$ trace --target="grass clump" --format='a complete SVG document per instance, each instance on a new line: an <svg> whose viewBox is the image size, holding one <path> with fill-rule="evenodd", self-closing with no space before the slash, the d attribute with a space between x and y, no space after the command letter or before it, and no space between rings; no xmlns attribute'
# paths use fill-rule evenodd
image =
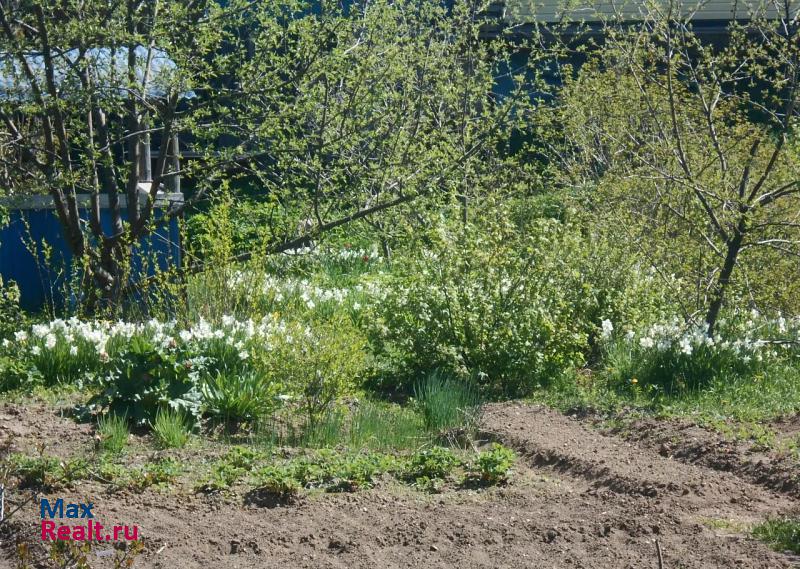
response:
<svg viewBox="0 0 800 569"><path fill-rule="evenodd" d="M183 448L189 440L189 425L186 417L182 412L164 409L160 409L156 415L155 420L152 424L153 434L158 445L164 448Z"/></svg>
<svg viewBox="0 0 800 569"><path fill-rule="evenodd" d="M233 373L221 371L209 377L202 386L203 405L206 413L232 429L242 423L252 422L268 415L275 409L276 405L275 393L266 377L262 374L252 371Z"/></svg>
<svg viewBox="0 0 800 569"><path fill-rule="evenodd" d="M426 435L424 421L420 414L410 409L403 408L398 405L385 404L364 400L352 414L349 433L349 442L352 447L379 450L408 449L417 447Z"/></svg>
<svg viewBox="0 0 800 569"><path fill-rule="evenodd" d="M777 551L789 551L796 554L800 554L800 520L787 518L779 519L769 519L753 528L753 535L757 538L767 543Z"/></svg>
<svg viewBox="0 0 800 569"><path fill-rule="evenodd" d="M120 454L125 448L129 439L129 432L126 417L113 414L109 414L100 417L97 426L97 432L100 438L99 444L101 449L111 454Z"/></svg>
<svg viewBox="0 0 800 569"><path fill-rule="evenodd" d="M470 431L475 429L479 421L481 399L477 389L467 382L461 381L446 377L437 372L433 372L415 387L414 394L428 430L434 433L440 433L449 429L460 428Z"/></svg>
<svg viewBox="0 0 800 569"><path fill-rule="evenodd" d="M319 417L315 422L306 424L299 433L299 435L291 437L295 443L308 448L330 448L335 447L342 443L346 434L345 414L344 410L337 408L332 408Z"/></svg>

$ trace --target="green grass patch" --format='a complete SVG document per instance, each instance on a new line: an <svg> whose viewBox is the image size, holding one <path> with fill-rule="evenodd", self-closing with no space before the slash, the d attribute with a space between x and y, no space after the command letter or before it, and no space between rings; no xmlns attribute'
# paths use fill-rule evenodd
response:
<svg viewBox="0 0 800 569"><path fill-rule="evenodd" d="M297 421L296 415L286 412L262 420L256 423L249 439L252 444L271 449L280 446L290 446L308 448L326 448L345 447L354 450L397 451L414 449L430 442L438 433L431 432L427 427L423 413L415 406L406 406L368 399L364 399L345 406L333 407L325 413L312 425Z"/></svg>
<svg viewBox="0 0 800 569"><path fill-rule="evenodd" d="M130 433L128 427L126 417L109 414L99 417L97 427L97 432L100 438L100 448L105 451L112 454L120 454L125 448L128 442Z"/></svg>
<svg viewBox="0 0 800 569"><path fill-rule="evenodd" d="M398 405L375 402L367 400L361 402L352 414L349 429L349 445L353 448L366 448L376 450L409 449L418 447L425 439L427 434L423 417L412 409L404 408Z"/></svg>
<svg viewBox="0 0 800 569"><path fill-rule="evenodd" d="M779 519L769 519L753 528L753 535L758 539L767 543L774 549L778 551L789 551L796 554L800 554L800 520L787 518Z"/></svg>
<svg viewBox="0 0 800 569"><path fill-rule="evenodd" d="M645 385L635 376L628 377L602 372L565 374L550 385L534 393L531 399L565 411L580 410L594 410L611 414L626 409L660 417L680 417L711 424L729 420L746 423L757 423L800 412L800 369L784 363L769 366L755 376L719 375L701 387L664 390L652 385Z"/></svg>
<svg viewBox="0 0 800 569"><path fill-rule="evenodd" d="M447 377L437 372L433 372L415 386L414 395L425 422L426 428L430 431L436 433L456 428L462 428L471 432L478 424L480 417L481 399L477 389L467 382Z"/></svg>
<svg viewBox="0 0 800 569"><path fill-rule="evenodd" d="M154 421L152 425L153 436L160 447L165 448L183 448L189 440L190 430L187 418L182 412L165 409L160 409L157 413Z"/></svg>

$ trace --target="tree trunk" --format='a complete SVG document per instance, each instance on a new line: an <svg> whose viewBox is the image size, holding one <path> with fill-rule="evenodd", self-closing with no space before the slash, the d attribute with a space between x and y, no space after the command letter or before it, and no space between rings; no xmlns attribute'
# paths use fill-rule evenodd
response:
<svg viewBox="0 0 800 569"><path fill-rule="evenodd" d="M734 235L727 241L725 260L717 282L713 296L707 313L706 320L709 335L713 334L724 299L725 294L730 282L733 271L736 265L745 235L746 225L744 218L742 218L735 231Z"/></svg>

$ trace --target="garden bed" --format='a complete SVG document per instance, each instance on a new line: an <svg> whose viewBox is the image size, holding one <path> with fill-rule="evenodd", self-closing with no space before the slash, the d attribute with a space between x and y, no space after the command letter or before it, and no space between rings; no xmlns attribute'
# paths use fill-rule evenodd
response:
<svg viewBox="0 0 800 569"><path fill-rule="evenodd" d="M452 567L657 567L656 541L662 551L665 567L717 567L735 564L745 567L789 567L794 560L751 537L750 529L765 518L798 512L796 498L738 476L662 454L649 443L646 429L636 442L596 430L592 418L580 420L541 407L513 404L488 406L481 430L517 450L519 457L506 483L492 486L462 484L463 471L455 469L435 492L389 474L379 474L370 485L337 492L306 488L289 501L259 500L245 477L224 491L200 491L198 484L230 451L230 445L194 440L181 450L156 451L152 437L134 435L120 461L132 468L171 457L181 468L174 479L141 487L119 487L90 478L61 483L37 495L69 502L93 502L97 520L137 526L143 550L127 552L136 567L188 568L202 566L281 567ZM60 406L41 402L23 405L6 402L0 409L0 436L11 452L52 454L63 462L97 455L95 428L60 416ZM2 566L17 566L21 543L31 566L58 566L44 559L51 554L40 539L39 508L31 502L24 505L2 529ZM113 566L109 546L95 541L87 555L92 567ZM280 448L268 460L275 465L320 452L306 449ZM7 512L30 495L31 488L20 488L16 479L8 488ZM119 559L126 555L124 540L113 553ZM237 446L257 453L264 447ZM456 456L467 456L473 451L454 451Z"/></svg>

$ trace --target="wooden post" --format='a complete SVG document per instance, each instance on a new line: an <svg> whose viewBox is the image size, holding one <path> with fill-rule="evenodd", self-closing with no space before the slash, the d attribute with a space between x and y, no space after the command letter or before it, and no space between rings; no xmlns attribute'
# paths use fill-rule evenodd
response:
<svg viewBox="0 0 800 569"><path fill-rule="evenodd" d="M152 182L151 142L150 134L146 133L143 137L141 144L140 155L140 182ZM147 129L147 123L144 123L143 128Z"/></svg>
<svg viewBox="0 0 800 569"><path fill-rule="evenodd" d="M180 172L180 162L179 139L176 133L172 138L172 142L170 146L171 150L169 158L170 164L169 172ZM180 174L176 174L171 176L170 177L170 181L168 185L171 192L178 193L181 191L181 185Z"/></svg>

